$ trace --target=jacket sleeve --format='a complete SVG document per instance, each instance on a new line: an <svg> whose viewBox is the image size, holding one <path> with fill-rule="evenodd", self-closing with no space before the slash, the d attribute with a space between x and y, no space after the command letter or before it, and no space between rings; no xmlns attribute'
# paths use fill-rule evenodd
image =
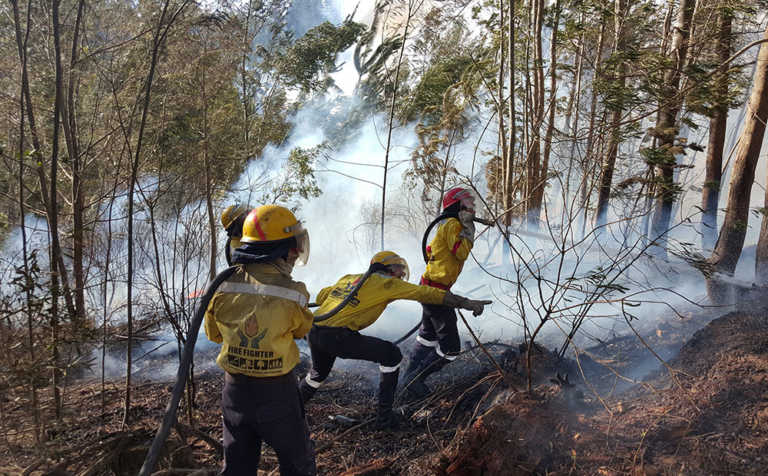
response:
<svg viewBox="0 0 768 476"><path fill-rule="evenodd" d="M218 326L214 312L214 308L216 301L216 295L214 295L205 312L204 324L204 328L206 335L210 341L220 344L223 342L223 337Z"/></svg>
<svg viewBox="0 0 768 476"><path fill-rule="evenodd" d="M416 301L425 304L442 304L446 291L432 287L413 284L396 278L388 278L382 286L383 292L387 293L387 301L392 301L402 299Z"/></svg>
<svg viewBox="0 0 768 476"><path fill-rule="evenodd" d="M460 237L459 234L462 230L462 226L458 219L450 218L441 229L443 239L446 246L457 259L463 262L467 259L474 244L468 239Z"/></svg>
<svg viewBox="0 0 768 476"><path fill-rule="evenodd" d="M313 315L306 306L297 305L299 313L295 319L295 327L293 331L293 337L297 339L304 338L310 330L312 326L314 317ZM309 294L303 282L297 282L296 290L300 292L308 298L309 298Z"/></svg>
<svg viewBox="0 0 768 476"><path fill-rule="evenodd" d="M320 290L315 299L315 303L319 306L322 305L325 300L326 300L330 293L333 288L333 286L329 286L324 288Z"/></svg>

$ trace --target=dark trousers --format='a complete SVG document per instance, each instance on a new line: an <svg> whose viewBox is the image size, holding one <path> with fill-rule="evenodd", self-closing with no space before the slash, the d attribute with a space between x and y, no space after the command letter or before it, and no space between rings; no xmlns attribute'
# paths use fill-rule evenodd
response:
<svg viewBox="0 0 768 476"><path fill-rule="evenodd" d="M447 306L422 304L423 310L421 326L419 332L419 341L424 345L435 347L438 355L449 360L460 352L460 342L457 325L457 316L453 308Z"/></svg>
<svg viewBox="0 0 768 476"><path fill-rule="evenodd" d="M402 355L398 347L388 341L374 337L362 335L345 327L333 327L315 326L309 333L309 343L312 362L312 367L309 378L317 383L325 380L329 374L337 357L369 361L379 363L383 373L385 368L391 368L390 372L394 371L393 367L397 367L402 359Z"/></svg>
<svg viewBox="0 0 768 476"><path fill-rule="evenodd" d="M262 440L274 449L278 457L281 476L314 476L316 472L314 452L314 445L310 439L295 375L291 372L285 375L277 377L256 378L225 373L225 383L222 393L224 464L223 475L256 475L259 466Z"/></svg>

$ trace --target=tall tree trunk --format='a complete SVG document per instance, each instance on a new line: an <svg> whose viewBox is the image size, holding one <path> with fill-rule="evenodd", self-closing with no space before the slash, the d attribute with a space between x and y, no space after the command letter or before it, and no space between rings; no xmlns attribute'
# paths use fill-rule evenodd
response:
<svg viewBox="0 0 768 476"><path fill-rule="evenodd" d="M560 0L556 0L554 5L555 11L555 15L552 30L550 49L550 91L548 103L548 122L544 140L544 147L538 182L534 194L534 208L541 209L546 188L553 133L555 121L557 90L557 38L558 34L561 9L560 8ZM542 118L544 112L542 109Z"/></svg>
<svg viewBox="0 0 768 476"><path fill-rule="evenodd" d="M170 22L163 33L163 27L170 0L165 0L161 14L154 34L151 55L150 68L143 88L145 92L141 119L138 133L136 150L132 161L129 181L127 226L128 238L127 252L128 256L127 273L127 335L125 395L123 413L123 425L127 425L130 419L131 413L132 342L133 306L132 300L133 286L133 225L134 191L138 175L139 163L144 131L151 99L151 90L160 47L170 27ZM177 11L177 16L184 7L186 3Z"/></svg>
<svg viewBox="0 0 768 476"><path fill-rule="evenodd" d="M399 84L399 74L402 63L409 27L414 16L423 3L423 0L408 0L408 8L404 29L402 43L395 70L394 83L392 101L390 106L388 127L384 163L381 209L381 226L380 231L381 249L384 249L385 211L387 176L392 132L394 125L394 118L396 102Z"/></svg>
<svg viewBox="0 0 768 476"><path fill-rule="evenodd" d="M595 215L595 228L600 228L605 224L612 182L618 150L621 141L620 124L623 111L623 106L619 100L611 110L611 119L610 136L608 148L601 172ZM622 53L624 47L624 40L623 25L625 16L626 0L615 0L614 7L614 55ZM626 64L622 61L616 66L613 79L619 90L625 88L625 78Z"/></svg>
<svg viewBox="0 0 768 476"><path fill-rule="evenodd" d="M29 371L30 398L32 409L34 427L33 431L35 442L40 442L40 416L37 391L35 381L37 377L37 370L34 364L38 360L35 349L34 322L32 305L33 297L32 291L34 283L31 279L25 220L26 211L24 193L25 185L24 181L25 131L25 116L24 85L27 81L27 69L26 65L27 57L27 43L30 27L29 20L26 24L24 41L20 36L20 18L17 0L10 0L13 11L14 23L18 29L16 39L19 44L21 52L20 62L21 70L21 85L19 95L19 144L18 149L19 159L18 182L19 187L18 198L20 221L24 282L29 360L30 364L34 366L34 371Z"/></svg>
<svg viewBox="0 0 768 476"><path fill-rule="evenodd" d="M712 250L715 245L717 234L717 211L720 193L722 176L723 153L726 134L728 108L725 99L728 93L728 68L724 67L715 80L717 95L720 101L715 107L714 113L710 120L706 165L705 179L702 191L702 216L701 223L702 247L707 250ZM716 48L720 64L724 63L729 59L730 53L732 14L728 8L720 6L718 22L718 36Z"/></svg>
<svg viewBox="0 0 768 476"><path fill-rule="evenodd" d="M498 139L501 156L500 160L502 165L501 177L502 199L502 206L505 211L509 210L511 206L511 202L510 197L511 189L506 178L511 175L508 169L510 162L504 120L505 105L504 92L505 56L504 4L504 0L498 0L499 24L499 32L500 36L499 47L499 65L497 83L497 98L496 102L498 125ZM508 212L504 214L504 222L507 224L511 223L508 217L512 214Z"/></svg>
<svg viewBox="0 0 768 476"><path fill-rule="evenodd" d="M59 294L58 265L61 255L61 251L58 236L57 173L58 165L60 108L63 100L63 80L61 58L59 12L60 0L52 0L52 23L55 60L55 98L53 118L52 149L50 167L50 203L48 220L49 232L51 244L50 262L51 274L51 325L52 337L51 346L52 386L56 419L61 418L61 397L59 385L61 378L61 370L59 366L59 330L58 302Z"/></svg>
<svg viewBox="0 0 768 476"><path fill-rule="evenodd" d="M527 205L527 224L530 231L538 228L540 210L536 204L536 197L541 175L541 140L540 129L543 124L544 114L544 83L543 60L542 34L544 15L544 0L534 0L534 76L533 99L532 139L527 158L528 168Z"/></svg>
<svg viewBox="0 0 768 476"><path fill-rule="evenodd" d="M508 149L504 166L503 180L504 198L503 202L504 210L508 212L504 216L503 222L507 227L511 225L512 213L510 210L514 207L514 198L513 181L515 165L516 122L515 97L515 75L516 71L515 58L515 0L508 0L509 7L508 33L507 38L508 42L509 66L509 113L510 119Z"/></svg>
<svg viewBox="0 0 768 476"><path fill-rule="evenodd" d="M80 155L75 102L75 91L77 83L76 64L78 59L79 33L84 7L84 0L79 0L77 14L74 26L67 89L67 102L62 104L64 111L64 120L62 121L68 152L72 166L72 176L73 248L74 308L74 312L72 325L75 330L80 329L85 323L85 302L84 295L85 281L83 261L84 235L83 225L84 205L82 171L82 159Z"/></svg>
<svg viewBox="0 0 768 476"><path fill-rule="evenodd" d="M574 163L574 158L576 154L577 138L578 127L580 115L581 90L583 71L583 62L585 46L583 31L579 37L574 77L574 84L571 89L567 110L565 116L566 127L570 130L570 142L568 166L565 184L566 187L564 197L570 201L570 189L571 179ZM581 20L583 23L583 15Z"/></svg>
<svg viewBox="0 0 768 476"><path fill-rule="evenodd" d="M734 164L729 189L727 205L724 221L714 250L709 260L714 266L716 271L731 274L735 271L745 238L748 222L750 195L768 118L768 43L763 43L759 50L752 90L747 107L748 114L745 120L738 147L734 156ZM765 282L768 274L768 225L764 216L762 223L756 262L756 270L759 282ZM768 28L762 37L768 41Z"/></svg>
<svg viewBox="0 0 768 476"><path fill-rule="evenodd" d="M656 165L658 186L655 202L655 208L651 228L651 240L655 240L657 247L654 252L658 257L666 258L666 234L669 228L672 206L677 195L674 182L674 170L676 162L676 158L672 148L678 133L677 116L682 106L679 87L687 55L690 27L694 4L694 0L680 0L678 14L672 40L671 51L674 64L672 68L665 73L658 121L656 127L656 133L660 138L658 148L661 154L660 164Z"/></svg>
<svg viewBox="0 0 768 476"><path fill-rule="evenodd" d="M591 89L590 108L584 162L582 165L582 179L579 186L580 196L580 207L583 211L581 218L581 235L584 235L586 226L589 196L589 192L591 188L590 179L591 162L598 156L595 146L597 107L597 103L598 97L596 89L596 82L600 80L602 75L602 59L605 39L606 22L606 14L604 11L601 15L600 29L593 67L593 73Z"/></svg>

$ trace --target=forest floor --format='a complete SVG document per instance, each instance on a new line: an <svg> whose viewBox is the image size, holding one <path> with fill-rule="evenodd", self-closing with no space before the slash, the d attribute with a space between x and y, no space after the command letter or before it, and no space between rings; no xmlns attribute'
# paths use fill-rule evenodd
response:
<svg viewBox="0 0 768 476"><path fill-rule="evenodd" d="M662 320L651 335L617 339L579 352L577 358L558 360L553 352L538 347L533 351L533 393L526 392L526 366L517 345L494 343L484 346L505 373L504 379L482 350L465 343L463 355L429 382L435 391L426 400L402 406L406 422L396 431L375 431L364 422L374 414L376 366L351 364L336 370L307 407L320 475L471 475L560 474L639 475L768 474L768 310L757 313L732 312L718 317L713 312L699 311L686 317ZM62 420L54 420L47 390L40 393L45 425L44 442L35 443L30 430L33 417L22 386L0 396L0 474L61 475L136 475L166 406L173 382L141 382L132 389L133 420L128 427L122 428L123 381L107 382L103 413L100 382L80 382L66 387ZM190 428L186 409L180 409L180 425L171 434L157 474L214 475L220 465L220 408L221 373L214 369L197 374L194 428ZM656 360L654 353L667 361L640 382L626 376L643 361ZM260 474L278 474L275 455L267 448L263 452ZM364 423L347 427L331 419L335 415L353 416Z"/></svg>

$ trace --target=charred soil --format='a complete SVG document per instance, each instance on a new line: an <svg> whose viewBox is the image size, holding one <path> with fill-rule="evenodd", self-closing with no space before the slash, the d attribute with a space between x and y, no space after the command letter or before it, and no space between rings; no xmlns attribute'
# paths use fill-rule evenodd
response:
<svg viewBox="0 0 768 476"><path fill-rule="evenodd" d="M320 474L374 475L397 474L411 475L610 474L768 474L768 400L768 313L730 313L714 319L695 333L676 323L642 339L617 339L564 360L544 348L533 348L534 392L528 393L523 348L496 343L485 346L504 372L503 378L480 349L471 348L430 382L435 392L423 401L397 403L405 417L397 430L376 431L367 423L375 408L376 367L360 364L336 370L307 407ZM132 388L132 413L128 425L123 427L123 382L107 382L102 395L101 382L80 382L64 388L64 414L56 420L48 389L40 389L40 416L45 430L36 443L32 430L34 422L26 387L10 388L0 398L0 474L95 475L101 474L136 475L167 403L172 383L142 382ZM195 405L179 409L180 424L170 436L158 470L162 474L215 474L220 464L220 393L223 379L221 373L211 369L195 376ZM626 376L632 360L655 353L665 358L684 342L680 351L642 382ZM277 474L277 459L267 447L263 452L260 474ZM339 414L362 422L345 426L330 419ZM618 392L621 381L628 387Z"/></svg>

